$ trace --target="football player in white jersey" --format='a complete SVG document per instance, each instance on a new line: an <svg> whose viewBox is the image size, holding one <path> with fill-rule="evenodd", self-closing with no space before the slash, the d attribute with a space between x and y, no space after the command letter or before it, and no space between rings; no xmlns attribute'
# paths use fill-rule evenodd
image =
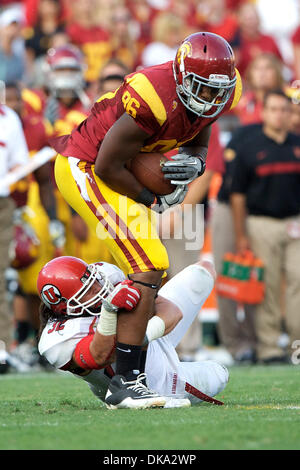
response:
<svg viewBox="0 0 300 470"><path fill-rule="evenodd" d="M224 389L228 381L228 372L225 367L214 361L191 362L180 362L175 349L195 318L213 288L215 277L213 265L206 260L189 266L175 276L159 290L156 300L156 314L149 319L144 342L144 370L140 371L139 378L131 383L121 376L115 374L114 367L117 315L120 309L130 312L138 303L140 296L139 291L120 269L108 263L97 263L90 265L75 257L58 257L47 263L41 271L38 278L38 291L42 300L41 311L41 327L39 343L39 352L56 368L70 372L86 381L94 394L110 408L186 407L201 401L208 401L219 405L223 403L213 398ZM113 391L116 381L119 397ZM122 387L127 391L122 400Z"/></svg>

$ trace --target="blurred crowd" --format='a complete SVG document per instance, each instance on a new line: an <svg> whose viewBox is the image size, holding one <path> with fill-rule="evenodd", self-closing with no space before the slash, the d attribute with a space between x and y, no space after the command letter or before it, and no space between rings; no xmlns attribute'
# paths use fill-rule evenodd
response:
<svg viewBox="0 0 300 470"><path fill-rule="evenodd" d="M33 155L47 145L50 136L67 134L84 120L94 102L107 92L113 92L122 82L126 75L138 69L172 60L181 41L195 31L209 31L223 36L232 46L243 83L243 95L237 107L214 123L208 158L208 169L190 202L205 204L205 236L210 240L217 270L221 272L224 253L251 249L263 259L266 269L266 298L260 306L237 305L234 301L216 296L218 309L217 344L222 346L233 363L289 363L292 340L298 339L300 321L299 288L299 264L295 261L300 251L300 198L298 210L272 212L269 206L253 210L248 198L256 172L235 164L248 134L240 131L246 129L253 138L249 139L248 148L261 137L262 128L272 129L265 134L276 144L274 148L266 141L261 142L271 154L285 155L283 148L294 149L295 159L300 158L300 114L297 79L300 75L300 0L107 0L106 0L32 0L16 1L2 0L0 4L0 81L6 85L1 98L20 117L29 153ZM0 199L13 200L15 208L8 209L14 219L14 235L7 236L9 221L0 204L0 240L4 240L0 255L1 261L0 323L2 347L11 352L11 366L17 370L24 371L37 366L48 367L37 354L35 338L39 325L39 300L36 290L36 278L41 267L53 257L62 254L77 256L88 262L98 261L100 250L104 261L113 262L112 257L76 213L64 202L55 185L53 174L53 161L49 162L13 186L9 195L0 192ZM268 229L270 221L294 224L289 239L279 238L265 259L267 249L256 242L254 235ZM200 321L179 349L182 357L190 360L209 357L209 352L203 349ZM259 218L262 226L253 225L247 234L237 228L242 219L238 210L250 209L249 217ZM270 180L256 196L264 200L275 190L275 182ZM179 264L173 272L184 267L189 260L183 252L175 258ZM299 185L300 169L295 162L289 175ZM286 172L276 159L276 169L269 174L270 179ZM244 188L235 183L238 172L248 175ZM283 192L296 191L292 183L287 179ZM168 247L172 266L172 253L178 253L178 245ZM292 255L286 260L290 240L294 243ZM275 270L279 274L270 279L269 272ZM266 243L275 237L275 226ZM190 263L202 253L197 252L190 258ZM242 209L237 197L244 196ZM290 196L298 202L298 193ZM280 183L275 191L281 192ZM268 94L275 91L273 98Z"/></svg>

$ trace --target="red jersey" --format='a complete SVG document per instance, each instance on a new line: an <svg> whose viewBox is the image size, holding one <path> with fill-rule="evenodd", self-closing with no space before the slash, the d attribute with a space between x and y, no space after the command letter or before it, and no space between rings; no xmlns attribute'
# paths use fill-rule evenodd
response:
<svg viewBox="0 0 300 470"><path fill-rule="evenodd" d="M103 139L108 131L124 112L130 115L135 121L149 136L145 141L141 151L148 152L157 152L164 153L181 146L195 138L200 131L217 119L196 117L192 122L189 118L185 107L178 98L173 74L172 61L163 64L146 68L127 76L122 86L112 93L107 93L94 105L88 118L84 121L69 135L53 140L51 143L57 152L65 156L70 156L94 163ZM227 111L238 99L236 95L241 94L241 83L239 79L230 99L222 111L218 116Z"/></svg>
<svg viewBox="0 0 300 470"><path fill-rule="evenodd" d="M58 101L58 118L53 125L54 135L58 136L66 134L71 133L73 129L79 125L88 115L89 111L82 103L79 99L73 103L71 107L65 106L62 102Z"/></svg>

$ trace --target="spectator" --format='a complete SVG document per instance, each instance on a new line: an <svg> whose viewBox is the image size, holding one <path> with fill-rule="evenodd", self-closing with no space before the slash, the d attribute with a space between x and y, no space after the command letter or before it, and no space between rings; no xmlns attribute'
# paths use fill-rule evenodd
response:
<svg viewBox="0 0 300 470"><path fill-rule="evenodd" d="M253 59L262 52L268 52L274 54L278 59L282 60L282 57L278 47L274 39L270 36L262 34L260 27L260 19L255 5L250 3L245 3L240 8L238 14L240 41L239 53L237 59L237 67L243 77L248 66Z"/></svg>
<svg viewBox="0 0 300 470"><path fill-rule="evenodd" d="M0 18L0 80L7 82L16 80L20 81L24 78L25 66L22 55L21 30L22 15L21 15L19 10L15 8L9 8L1 13ZM21 45L21 47L17 46Z"/></svg>
<svg viewBox="0 0 300 470"><path fill-rule="evenodd" d="M12 318L8 309L6 288L5 273L9 263L9 247L13 234L13 219L14 203L10 196L8 188L1 187L0 190L0 278L0 335L1 349L5 348L8 352L12 342ZM0 179L6 176L12 170L18 166L23 165L28 161L28 151L21 124L17 114L6 106L0 105L0 152L1 156ZM0 372L5 372L7 369L7 360L2 360L0 366Z"/></svg>
<svg viewBox="0 0 300 470"><path fill-rule="evenodd" d="M110 59L103 67L100 73L98 85L97 96L99 97L108 92L112 92L118 88L122 83L125 77L129 72L129 71L124 63L117 59Z"/></svg>
<svg viewBox="0 0 300 470"><path fill-rule="evenodd" d="M132 20L130 12L125 6L117 6L112 10L111 21L111 56L120 60L130 69L134 69L136 67L138 59L138 49L133 35L132 24Z"/></svg>
<svg viewBox="0 0 300 470"><path fill-rule="evenodd" d="M44 62L48 49L55 47L59 44L62 45L68 43L68 38L65 32L65 28L63 22L61 21L62 7L59 0L40 0L37 6L37 20L34 27L28 27L24 30L26 54L27 77L27 81L32 84L39 83L39 79L36 79L40 68Z"/></svg>
<svg viewBox="0 0 300 470"><path fill-rule="evenodd" d="M136 42L138 50L139 56L143 50L145 46L151 42L151 27L153 20L156 16L157 12L148 2L147 0L130 0L128 3L128 7L130 12L133 19L133 23L136 33Z"/></svg>
<svg viewBox="0 0 300 470"><path fill-rule="evenodd" d="M85 79L89 82L97 80L101 66L111 57L111 49L109 33L101 27L95 24L93 13L96 6L95 0L75 0L70 4L71 12L71 20L66 30L71 42L75 45L81 48L86 60L87 68L85 75Z"/></svg>
<svg viewBox="0 0 300 470"><path fill-rule="evenodd" d="M162 12L154 20L152 28L152 35L153 41L146 46L142 54L142 60L141 58L142 65L146 67L160 64L173 59L180 44L184 37L185 25L182 20L172 13L166 12Z"/></svg>
<svg viewBox="0 0 300 470"><path fill-rule="evenodd" d="M283 88L284 83L282 73L282 64L275 56L269 53L262 53L255 58L249 65L246 74L244 83L246 90L243 95L235 110L235 114L238 116L240 123L244 125L261 122L262 118L262 114L263 100L266 92L273 89Z"/></svg>
<svg viewBox="0 0 300 470"><path fill-rule="evenodd" d="M26 26L34 28L38 20L38 13L40 0L23 0L22 3L24 3L23 7L24 11ZM60 20L61 22L65 22L68 18L68 10L67 5L69 1L70 0L60 0L60 5L61 9Z"/></svg>
<svg viewBox="0 0 300 470"><path fill-rule="evenodd" d="M242 253L247 247L251 249L257 257L261 258L265 266L265 279L266 289L264 301L257 306L256 325L258 359L263 363L286 362L287 357L278 340L281 334L282 320L280 301L282 272L284 272L286 296L285 301L285 327L290 339L290 347L293 341L300 338L300 323L299 319L300 305L300 270L300 137L288 132L291 109L289 98L280 90L269 92L265 97L263 111L263 123L248 129L236 155L231 189L237 252Z"/></svg>
<svg viewBox="0 0 300 470"><path fill-rule="evenodd" d="M53 38L58 34L64 34L64 25L61 21L61 5L59 0L40 0L38 6L38 16L37 21L33 28L27 28L25 31L26 39L25 43L27 55L30 61L45 55L49 48L53 47Z"/></svg>
<svg viewBox="0 0 300 470"><path fill-rule="evenodd" d="M182 0L170 0L170 6L169 10L184 22L186 29L186 34L191 34L199 30L197 26L196 7L196 2L193 0L187 0L183 2Z"/></svg>
<svg viewBox="0 0 300 470"><path fill-rule="evenodd" d="M212 218L211 222L212 234L212 248L214 261L217 274L221 274L222 270L222 262L223 258L226 253L234 253L235 249L235 239L232 213L229 200L232 175L235 157L239 147L243 147L244 141L244 136L247 132L248 126L238 128L224 150L224 166L222 172L222 183L217 198L216 204L212 211ZM248 305L243 305L243 314L242 319L240 314L241 310L239 305L235 301L225 297L217 295L216 297L219 315L218 327L218 332L221 342L237 364L255 362L256 358L256 342L254 322L255 307Z"/></svg>
<svg viewBox="0 0 300 470"><path fill-rule="evenodd" d="M238 47L238 23L235 15L227 10L226 0L201 0L197 2L198 30L207 31L220 35L226 39L231 45L234 48Z"/></svg>

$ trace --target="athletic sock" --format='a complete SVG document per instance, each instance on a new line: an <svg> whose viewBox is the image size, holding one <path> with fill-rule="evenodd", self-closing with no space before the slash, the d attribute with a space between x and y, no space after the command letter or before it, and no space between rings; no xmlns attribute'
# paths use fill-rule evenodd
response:
<svg viewBox="0 0 300 470"><path fill-rule="evenodd" d="M15 333L16 333L16 340L18 344L25 342L28 337L30 330L30 324L26 321L17 321Z"/></svg>
<svg viewBox="0 0 300 470"><path fill-rule="evenodd" d="M139 371L140 369L140 373L144 373L145 371L145 367L147 354L147 350L142 350L141 353L140 366Z"/></svg>
<svg viewBox="0 0 300 470"><path fill-rule="evenodd" d="M141 355L142 351L141 346L131 345L126 344L118 342L116 344L116 375L123 375L128 381L135 380L137 376L140 372L140 367Z"/></svg>

